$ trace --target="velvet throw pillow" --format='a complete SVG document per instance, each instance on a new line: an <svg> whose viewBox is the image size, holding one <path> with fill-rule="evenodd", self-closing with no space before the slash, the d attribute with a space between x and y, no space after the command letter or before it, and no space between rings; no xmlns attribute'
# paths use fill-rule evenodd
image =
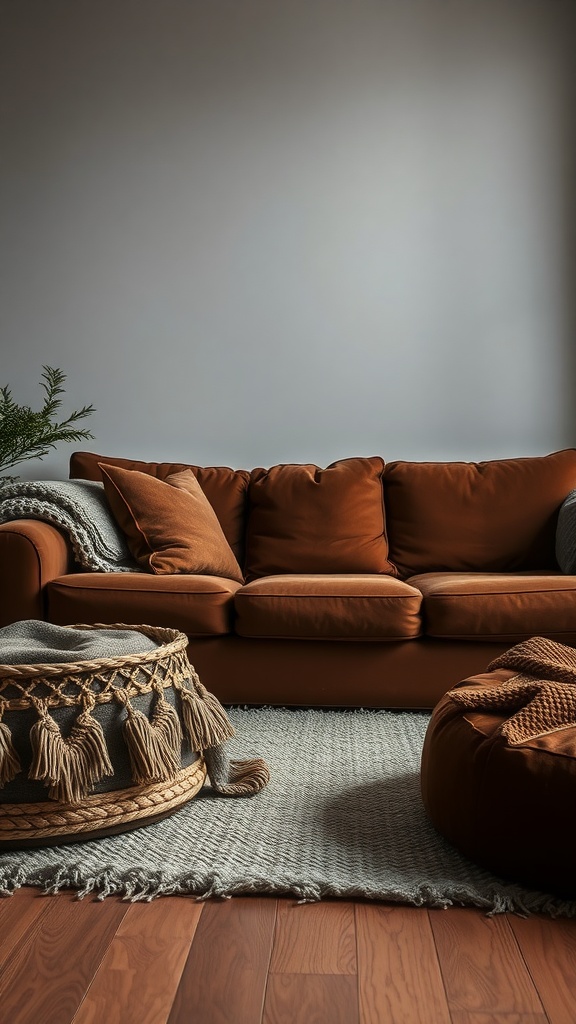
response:
<svg viewBox="0 0 576 1024"><path fill-rule="evenodd" d="M72 453L70 460L70 478L102 481L100 464L146 473L164 481L171 475L190 469L198 481L203 492L215 512L224 534L238 561L242 564L244 556L244 540L246 521L247 494L249 479L249 472L245 470L234 470L227 467L203 467L192 464L161 462L146 462L88 452L79 451Z"/></svg>
<svg viewBox="0 0 576 1024"><path fill-rule="evenodd" d="M124 533L133 556L143 568L157 575L182 574L211 575L243 582L241 569L227 541L214 511L191 470L175 474L164 482L148 474L100 463L100 468L106 494L113 514Z"/></svg>
<svg viewBox="0 0 576 1024"><path fill-rule="evenodd" d="M345 459L332 464L325 469L309 464L291 464L252 470L249 488L249 508L246 543L246 575L251 579L278 574L309 573L367 573L396 575L396 569L389 560L382 486L383 460L376 457Z"/></svg>

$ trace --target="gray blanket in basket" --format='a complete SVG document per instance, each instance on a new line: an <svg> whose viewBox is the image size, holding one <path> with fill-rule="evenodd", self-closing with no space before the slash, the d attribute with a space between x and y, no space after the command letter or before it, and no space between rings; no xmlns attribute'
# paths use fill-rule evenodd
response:
<svg viewBox="0 0 576 1024"><path fill-rule="evenodd" d="M40 620L22 620L0 628L0 664L9 665L70 663L137 654L154 650L159 644L139 631L108 628L82 630L73 627L57 625Z"/></svg>
<svg viewBox="0 0 576 1024"><path fill-rule="evenodd" d="M0 486L0 523L21 519L35 519L45 521L63 530L69 538L77 561L82 568L98 572L128 572L140 571L130 554L125 537L115 521L107 501L103 484L99 482L74 480L50 481L33 481L17 480Z"/></svg>

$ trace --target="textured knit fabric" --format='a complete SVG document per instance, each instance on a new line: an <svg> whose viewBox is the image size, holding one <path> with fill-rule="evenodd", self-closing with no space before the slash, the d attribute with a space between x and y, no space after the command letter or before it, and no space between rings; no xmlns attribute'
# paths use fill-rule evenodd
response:
<svg viewBox="0 0 576 1024"><path fill-rule="evenodd" d="M129 552L125 536L118 526L109 507L102 482L69 480L71 481L17 481L3 485L0 491L0 523L21 519L33 519L45 521L61 529L68 535L77 561L83 568L98 572L140 571Z"/></svg>
<svg viewBox="0 0 576 1024"><path fill-rule="evenodd" d="M491 912L511 911L575 915L576 904L506 882L465 858L440 835L427 819L421 799L419 774L422 745L429 719L429 714L367 711L248 708L228 711L238 734L229 744L233 757L247 758L261 752L271 767L270 784L252 799L220 800L209 786L174 815L154 825L127 834L55 848L0 853L0 893L8 893L23 885L35 885L51 893L71 887L83 895L119 895L131 900L149 900L160 895L186 894L204 897L265 894L307 900L330 898L381 900L423 906L473 905Z"/></svg>
<svg viewBox="0 0 576 1024"><path fill-rule="evenodd" d="M503 723L501 733L514 746L556 731L576 727L576 653L574 649L542 637L534 637L517 645L489 664L488 671L507 669L518 673L499 685L457 688L449 694L451 700L462 707L472 710L499 713L512 712L511 717Z"/></svg>
<svg viewBox="0 0 576 1024"><path fill-rule="evenodd" d="M22 620L0 628L0 663L5 665L46 664L87 661L103 658L119 657L151 651L159 647L156 642L138 631L105 628L84 630L66 626L61 626L39 620Z"/></svg>

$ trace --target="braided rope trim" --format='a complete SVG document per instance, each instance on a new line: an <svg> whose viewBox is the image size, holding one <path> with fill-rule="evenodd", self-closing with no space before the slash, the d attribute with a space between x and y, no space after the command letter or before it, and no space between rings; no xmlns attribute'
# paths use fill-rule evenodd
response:
<svg viewBox="0 0 576 1024"><path fill-rule="evenodd" d="M83 698L93 699L98 704L111 702L117 689L126 690L129 696L143 694L156 687L166 688L185 681L195 674L186 654L188 639L184 633L170 628L142 625L113 624L75 625L74 629L120 629L141 632L159 644L156 649L138 654L82 661L50 664L40 663L29 665L0 665L0 699L3 711L23 710L30 707L38 687L46 687L49 696L42 696L49 707L80 705ZM18 692L18 697L1 697L9 688ZM73 694L63 692L65 688L75 686L78 692Z"/></svg>
<svg viewBox="0 0 576 1024"><path fill-rule="evenodd" d="M0 677L33 677L37 675L54 676L65 675L71 672L92 671L96 672L101 669L109 669L129 664L135 665L156 660L169 653L176 653L187 646L188 640L185 634L178 630L165 627L116 623L98 623L94 624L73 624L70 628L84 630L108 629L129 630L142 633L162 645L154 650L141 653L96 659L89 661L53 663L39 663L24 665L10 665L0 664Z"/></svg>
<svg viewBox="0 0 576 1024"><path fill-rule="evenodd" d="M140 820L156 814L174 810L194 797L203 786L206 776L206 766L203 759L199 759L177 773L174 780L140 787L133 787L89 796L79 805L50 802L30 803L0 805L0 842L42 838L91 832L116 825Z"/></svg>

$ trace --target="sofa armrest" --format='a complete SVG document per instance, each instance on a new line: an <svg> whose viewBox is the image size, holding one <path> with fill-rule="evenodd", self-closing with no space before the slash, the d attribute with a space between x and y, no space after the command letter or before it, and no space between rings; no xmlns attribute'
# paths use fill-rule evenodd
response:
<svg viewBox="0 0 576 1024"><path fill-rule="evenodd" d="M0 626L23 619L45 619L44 587L53 579L70 572L73 565L73 556L70 543L62 532L50 524L40 521L23 519L0 524Z"/></svg>

